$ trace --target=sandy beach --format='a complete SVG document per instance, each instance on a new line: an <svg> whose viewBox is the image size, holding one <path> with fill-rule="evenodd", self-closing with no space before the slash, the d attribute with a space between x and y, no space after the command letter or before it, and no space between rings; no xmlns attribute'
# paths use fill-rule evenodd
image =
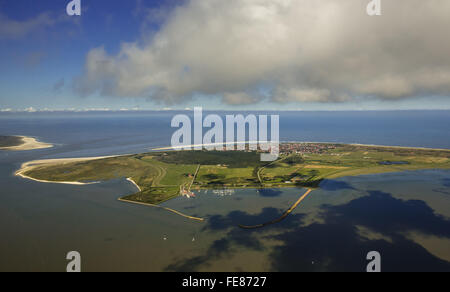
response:
<svg viewBox="0 0 450 292"><path fill-rule="evenodd" d="M22 144L18 146L4 147L0 147L0 150L17 151L23 151L41 149L51 148L55 146L53 145L48 143L40 142L36 139L31 137L21 136L17 136L21 138L22 138Z"/></svg>
<svg viewBox="0 0 450 292"><path fill-rule="evenodd" d="M87 185L99 183L100 182L91 182L87 183L79 182L61 181L63 182L41 180L30 177L24 174L25 173L34 169L41 166L58 165L69 163L78 162L82 162L102 159L115 157L119 156L104 156L100 157L75 158L52 159L44 160L38 160L27 162L22 164L21 168L15 172L15 176L18 176L22 178L32 180L37 182L46 183L60 184L79 185Z"/></svg>
<svg viewBox="0 0 450 292"><path fill-rule="evenodd" d="M136 182L131 178L127 178L127 181L131 182L132 184L136 186L136 187L139 191L140 193L142 190Z"/></svg>

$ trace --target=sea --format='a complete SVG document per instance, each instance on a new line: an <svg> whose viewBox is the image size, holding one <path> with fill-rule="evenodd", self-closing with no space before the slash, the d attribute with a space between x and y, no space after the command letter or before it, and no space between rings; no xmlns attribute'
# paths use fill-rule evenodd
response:
<svg viewBox="0 0 450 292"><path fill-rule="evenodd" d="M204 222L193 221L161 209L118 202L117 198L137 192L136 187L125 178L84 186L40 183L15 177L14 172L25 162L38 159L86 157L140 153L169 145L174 132L170 122L175 115L192 112L158 111L136 112L64 112L0 113L0 135L19 135L35 137L41 141L54 144L55 148L18 152L0 151L0 271L65 271L69 262L65 256L74 250L81 254L81 271L225 271L229 272L302 271L367 271L368 253L374 251L380 254L382 271L450 271L450 170L413 171L342 178L323 182L320 189L311 193L293 213L281 222L260 229L244 230L238 226L260 224L279 217L307 190L301 189L248 189L229 192L200 191L195 198L176 198L162 205L193 216L207 218ZM450 111L360 111L354 112L210 112L222 116L230 114L280 115L280 141L329 142L450 149Z"/></svg>

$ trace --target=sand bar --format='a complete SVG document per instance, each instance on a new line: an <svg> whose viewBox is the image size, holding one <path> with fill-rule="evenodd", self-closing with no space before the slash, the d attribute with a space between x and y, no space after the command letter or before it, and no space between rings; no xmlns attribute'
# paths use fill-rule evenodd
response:
<svg viewBox="0 0 450 292"><path fill-rule="evenodd" d="M87 183L79 182L61 181L63 182L55 181L49 181L36 179L25 175L25 173L34 169L38 167L44 166L59 165L69 163L90 161L94 160L98 160L108 158L117 157L119 156L105 156L101 157L97 157L75 158L51 159L43 160L38 160L27 162L22 164L21 168L15 172L15 175L25 179L27 179L43 183L63 184L76 185L87 185L99 183L100 182L91 182Z"/></svg>
<svg viewBox="0 0 450 292"><path fill-rule="evenodd" d="M136 182L131 178L127 178L127 181L131 182L139 191L140 193L142 190Z"/></svg>
<svg viewBox="0 0 450 292"><path fill-rule="evenodd" d="M17 151L23 151L41 149L51 148L55 146L53 145L48 143L40 142L35 138L31 137L21 136L16 136L22 138L22 144L17 146L5 147L0 147L0 150Z"/></svg>

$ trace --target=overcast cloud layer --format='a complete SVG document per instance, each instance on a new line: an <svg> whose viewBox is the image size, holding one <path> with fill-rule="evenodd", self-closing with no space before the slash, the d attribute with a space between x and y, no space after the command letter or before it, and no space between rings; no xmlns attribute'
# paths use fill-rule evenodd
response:
<svg viewBox="0 0 450 292"><path fill-rule="evenodd" d="M396 99L433 95L450 95L450 0L383 0L382 17L369 17L366 13L367 0L207 0L191 0L171 13L160 31L156 33L150 41L136 40L136 43L124 44L120 53L116 55L110 55L102 48L92 49L86 57L85 72L76 82L76 89L85 96L100 91L105 95L129 97L147 97L170 104L175 104L190 98L197 93L217 96L225 103L236 105L255 103L265 98L279 103L294 102L340 102L349 101L356 97Z"/></svg>

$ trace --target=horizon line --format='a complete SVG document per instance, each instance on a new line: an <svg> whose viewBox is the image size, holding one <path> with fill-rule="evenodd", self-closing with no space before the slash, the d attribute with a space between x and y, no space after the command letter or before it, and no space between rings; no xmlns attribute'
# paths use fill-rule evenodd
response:
<svg viewBox="0 0 450 292"><path fill-rule="evenodd" d="M35 114L40 113L68 113L66 112L75 113L108 113L147 112L193 112L194 108L182 109L105 109L99 108L97 109L57 109L53 110L49 109L35 109L31 110L27 109L20 110L8 109L0 109L0 114L17 113ZM416 111L450 111L450 108L446 108L442 109L340 109L332 110L298 109L294 110L284 109L203 109L204 112L381 112Z"/></svg>

